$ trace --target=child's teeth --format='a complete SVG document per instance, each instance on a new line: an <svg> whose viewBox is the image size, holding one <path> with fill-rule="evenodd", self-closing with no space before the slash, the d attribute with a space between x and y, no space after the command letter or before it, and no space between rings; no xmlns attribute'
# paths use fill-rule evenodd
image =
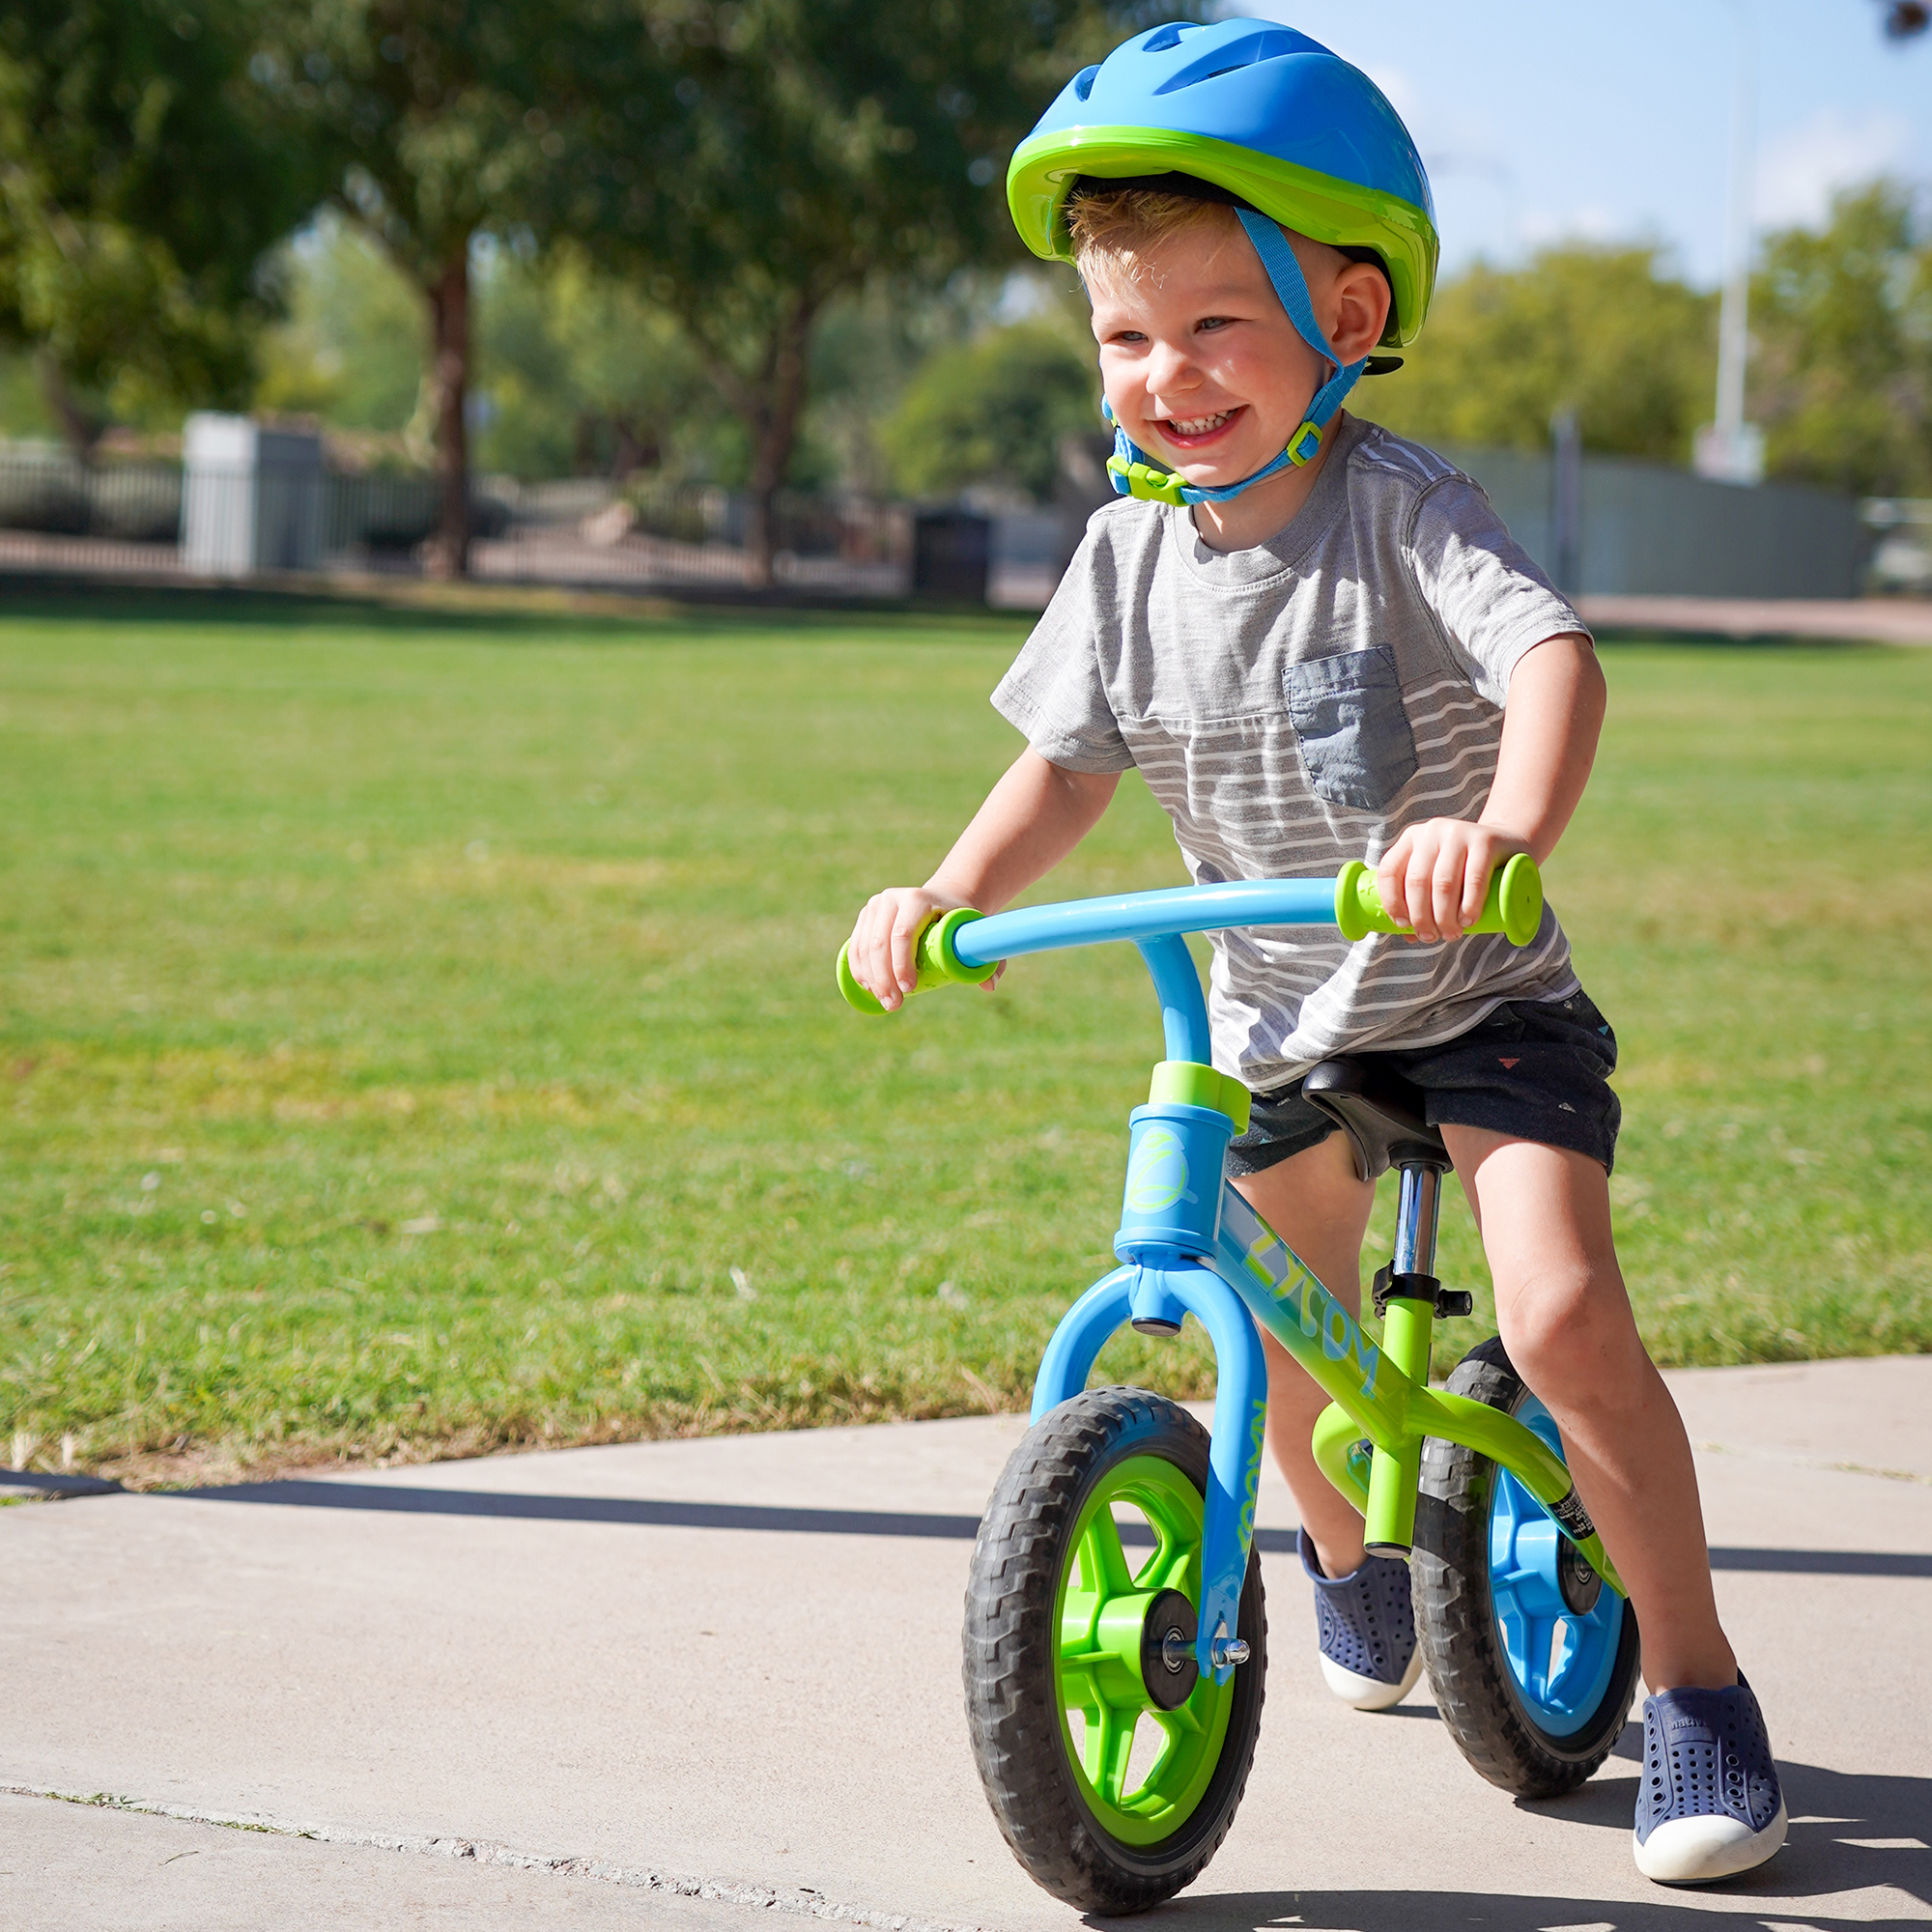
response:
<svg viewBox="0 0 1932 1932"><path fill-rule="evenodd" d="M1175 419L1175 426L1182 435L1195 435L1204 434L1219 426L1227 420L1232 412L1224 412L1216 414L1191 419Z"/></svg>

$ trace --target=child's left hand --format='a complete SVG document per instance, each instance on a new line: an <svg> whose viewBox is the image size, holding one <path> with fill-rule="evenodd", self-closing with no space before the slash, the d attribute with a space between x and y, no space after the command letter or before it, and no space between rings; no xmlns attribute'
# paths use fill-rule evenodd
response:
<svg viewBox="0 0 1932 1932"><path fill-rule="evenodd" d="M1406 829L1383 856L1377 868L1377 885L1383 908L1401 923L1410 925L1416 940L1430 942L1460 937L1481 915L1491 872L1514 855L1531 849L1524 839L1483 824L1439 817Z"/></svg>

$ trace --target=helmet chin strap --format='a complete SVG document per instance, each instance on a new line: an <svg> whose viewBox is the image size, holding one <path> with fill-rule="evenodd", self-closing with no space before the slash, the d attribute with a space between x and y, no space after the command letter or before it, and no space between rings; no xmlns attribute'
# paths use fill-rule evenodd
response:
<svg viewBox="0 0 1932 1932"><path fill-rule="evenodd" d="M1328 425L1367 366L1368 357L1341 365L1316 321L1305 277L1279 225L1252 209L1236 208L1236 213L1295 330L1333 372L1313 395L1304 416L1283 451L1263 468L1237 483L1219 487L1196 486L1154 465L1115 422L1115 450L1106 467L1116 494L1179 505L1229 500L1287 467L1303 467L1319 453ZM1109 423L1114 423L1111 406L1102 403Z"/></svg>

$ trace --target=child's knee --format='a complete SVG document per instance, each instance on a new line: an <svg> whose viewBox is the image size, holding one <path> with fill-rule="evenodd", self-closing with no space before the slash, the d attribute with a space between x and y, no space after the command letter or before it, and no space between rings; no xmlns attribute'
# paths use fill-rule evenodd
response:
<svg viewBox="0 0 1932 1932"><path fill-rule="evenodd" d="M1532 1389L1546 1397L1613 1400L1643 1355L1620 1277L1579 1264L1544 1273L1513 1293L1498 1294L1499 1329L1511 1361Z"/></svg>

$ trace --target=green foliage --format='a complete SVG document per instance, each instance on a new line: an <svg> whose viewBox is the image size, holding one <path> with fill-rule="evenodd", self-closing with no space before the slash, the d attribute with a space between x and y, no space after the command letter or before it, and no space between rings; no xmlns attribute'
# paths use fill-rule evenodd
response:
<svg viewBox="0 0 1932 1932"><path fill-rule="evenodd" d="M163 398L208 403L238 402L249 384L249 336L268 309L253 276L261 255L310 205L318 183L299 145L270 136L252 117L238 86L247 19L241 9L205 0L14 0L0 17L0 337L36 349L67 434L83 444L99 432L103 410L132 413Z"/></svg>
<svg viewBox="0 0 1932 1932"><path fill-rule="evenodd" d="M1752 293L1751 414L1766 428L1768 464L1773 472L1866 494L1932 496L1932 225L1916 216L1913 195L1900 184L1882 180L1836 197L1824 233L1792 229L1767 238Z"/></svg>
<svg viewBox="0 0 1932 1932"><path fill-rule="evenodd" d="M476 440L479 467L531 477L601 472L619 476L663 463L680 433L716 415L715 401L687 340L664 312L625 283L597 271L583 250L566 245L542 262L501 255L481 289L481 373L487 423Z"/></svg>
<svg viewBox="0 0 1932 1932"><path fill-rule="evenodd" d="M1041 1345L1073 1293L1110 1265L1125 1119L1161 1046L1144 970L1127 946L1020 962L996 994L936 994L889 1023L856 1020L832 993L830 959L866 892L931 866L1014 747L983 697L1024 635L1009 620L638 618L156 597L14 607L0 650L0 1438L22 1430L54 1463L69 1430L83 1467L171 1449L271 1463L332 1451L407 1453L1023 1406ZM1612 705L1594 782L1548 874L1588 986L1618 1028L1625 1123L1614 1186L1620 1251L1645 1334L1666 1361L1716 1362L1932 1348L1931 1050L1923 965L1932 927L1932 653L1605 647ZM1135 780L1038 896L1132 891L1179 876L1170 827ZM1118 1342L1103 1373L1200 1395L1210 1372L1193 1325L1178 1344ZM1451 1356L1490 1319L1480 1250L1458 1189L1445 1198L1442 1274L1478 1292L1480 1320L1439 1331ZM1388 1241L1389 1182L1371 1241Z"/></svg>
<svg viewBox="0 0 1932 1932"><path fill-rule="evenodd" d="M687 0L651 12L649 37L639 37L628 78L612 71L566 150L569 185L558 190L550 219L580 234L600 233L689 331L724 401L745 422L752 447L750 484L761 513L787 471L805 403L812 327L833 298L881 276L908 288L933 285L965 264L1011 259L1017 251L1000 186L1008 155L1036 119L1054 83L1147 11L1078 0L946 0L911 7L897 0ZM649 87L670 77L676 111L657 113Z"/></svg>
<svg viewBox="0 0 1932 1932"><path fill-rule="evenodd" d="M323 157L328 191L346 214L362 221L416 285L426 289L466 257L475 231L519 218L518 193L531 173L547 166L538 94L557 73L549 37L563 26L555 7L539 0L497 0L497 4L451 7L425 0L293 0L264 6L246 71L258 97L291 140Z"/></svg>
<svg viewBox="0 0 1932 1932"><path fill-rule="evenodd" d="M288 293L288 317L264 334L254 405L263 411L312 413L333 426L398 433L409 425L417 407L426 349L425 318L419 294L368 235L331 213L327 213L287 247L281 271Z"/></svg>
<svg viewBox="0 0 1932 1932"><path fill-rule="evenodd" d="M1036 320L988 330L976 340L935 355L923 366L878 435L897 488L913 496L952 496L964 484L991 482L1017 488L1039 501L1052 497L1061 440L1095 428L1098 384L1092 359L1075 349L1064 328Z"/></svg>
<svg viewBox="0 0 1932 1932"><path fill-rule="evenodd" d="M1429 442L1545 449L1552 415L1562 408L1577 411L1585 446L1596 451L1688 462L1694 428L1710 418L1715 368L1715 300L1662 271L1657 248L1570 243L1541 251L1521 269L1503 270L1481 263L1439 288L1422 335L1403 370L1359 386L1350 406L1403 434Z"/></svg>

